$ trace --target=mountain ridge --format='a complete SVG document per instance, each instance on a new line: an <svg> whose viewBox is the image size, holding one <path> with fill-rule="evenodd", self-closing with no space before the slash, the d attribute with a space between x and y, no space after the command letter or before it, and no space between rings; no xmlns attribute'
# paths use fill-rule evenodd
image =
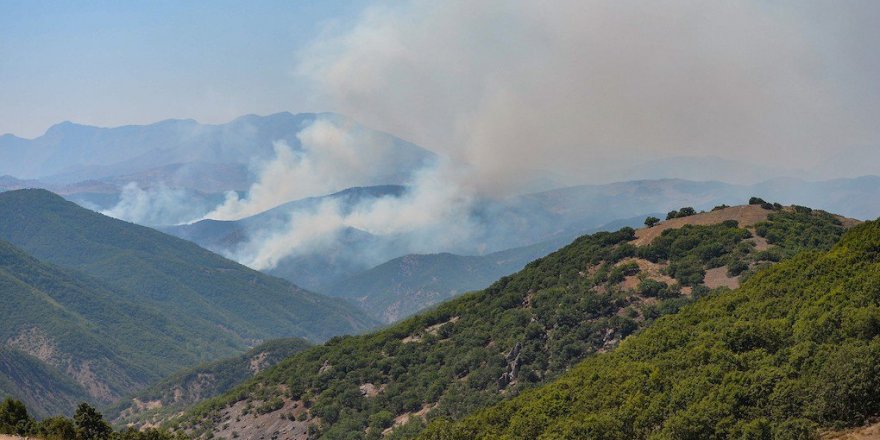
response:
<svg viewBox="0 0 880 440"><path fill-rule="evenodd" d="M444 417L457 419L550 381L588 355L612 349L629 334L697 299L727 291L727 287L707 288L711 271L722 270L725 277L746 278L800 250L831 248L846 228L832 215L800 207L770 207L767 220L742 229L734 219L711 225L691 225L667 231L648 246L635 247L636 232L631 228L582 236L564 248L532 262L519 272L501 279L485 290L463 295L382 330L361 336L338 338L295 355L222 396L198 404L180 418L165 419L167 423L201 438L230 435L234 431L249 438L284 433L292 438L336 438L355 432L364 438L409 438L422 431L424 418Z"/></svg>

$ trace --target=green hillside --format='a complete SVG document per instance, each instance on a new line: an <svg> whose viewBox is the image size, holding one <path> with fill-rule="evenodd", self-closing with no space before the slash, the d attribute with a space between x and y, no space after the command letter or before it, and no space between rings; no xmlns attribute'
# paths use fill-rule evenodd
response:
<svg viewBox="0 0 880 440"><path fill-rule="evenodd" d="M209 359L230 354L260 339L295 336L321 341L335 335L359 332L373 325L373 321L342 301L307 292L283 280L265 275L219 256L188 242L148 228L113 219L82 208L45 190L19 190L0 194L0 238L12 243L38 259L85 273L123 291L135 303L160 307L167 319L187 326L194 336L202 336L210 343L193 345Z"/></svg>
<svg viewBox="0 0 880 440"><path fill-rule="evenodd" d="M186 325L170 320L157 308L134 304L131 300L98 280L40 262L0 239L0 291L4 297L0 304L0 337L3 362L0 369L1 390L22 400L38 415L61 412L69 414L79 400L107 403L169 373L180 366L200 362L198 344L209 343L210 339L191 334ZM214 350L231 350L235 347L214 346Z"/></svg>
<svg viewBox="0 0 880 440"><path fill-rule="evenodd" d="M789 208L770 211L756 206L695 215L694 222L746 211L758 222L740 227L735 219L699 226L689 225L665 231L649 245L635 246L637 233L629 228L583 236L560 250L527 265L524 270L500 280L485 290L462 296L384 330L364 336L338 338L295 355L221 397L201 403L185 417L171 422L199 436L229 437L236 433L249 437L298 432L329 439L352 438L410 437L421 430L423 417L457 419L551 381L588 356L611 349L623 338L698 298L714 295L704 281L737 282L779 259L802 248L829 249L845 231L839 219L823 212Z"/></svg>
<svg viewBox="0 0 880 440"><path fill-rule="evenodd" d="M43 417L59 414L70 414L79 402L92 400L85 389L60 371L44 362L23 352L6 347L0 347L0 399L11 396L15 396L26 404L33 411L36 416Z"/></svg>
<svg viewBox="0 0 880 440"><path fill-rule="evenodd" d="M859 425L880 414L880 222L871 222L854 228L830 252L806 252L754 276L740 289L702 299L673 316L664 317L642 333L624 342L617 350L588 359L550 385L526 393L457 423L435 422L421 437L427 439L469 439L492 438L517 439L584 438L620 439L643 438L712 438L795 439L816 438L818 429Z"/></svg>
<svg viewBox="0 0 880 440"><path fill-rule="evenodd" d="M107 416L117 424L125 425L130 424L141 425L177 412L198 401L222 394L248 378L276 364L285 358L311 346L307 341L299 338L290 338L268 341L240 355L176 373L158 383L123 400L108 411Z"/></svg>

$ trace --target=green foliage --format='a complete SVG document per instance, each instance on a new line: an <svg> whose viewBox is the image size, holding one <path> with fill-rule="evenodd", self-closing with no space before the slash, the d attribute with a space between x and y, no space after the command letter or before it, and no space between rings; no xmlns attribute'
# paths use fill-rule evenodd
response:
<svg viewBox="0 0 880 440"><path fill-rule="evenodd" d="M22 402L14 400L10 398L6 398L0 405L0 433L18 435L25 435L31 431L33 422L29 415L25 406Z"/></svg>
<svg viewBox="0 0 880 440"><path fill-rule="evenodd" d="M182 433L170 433L166 431L151 429L140 431L130 428L115 433L111 427L97 410L86 403L82 403L78 406L73 419L60 416L51 417L38 421L30 417L24 404L19 401L7 398L0 405L0 434L8 434L31 437L35 436L44 440L184 440L188 438Z"/></svg>
<svg viewBox="0 0 880 440"><path fill-rule="evenodd" d="M0 285L4 301L0 302L0 340L42 340L58 350L55 356L70 360L72 368L57 368L13 350L0 349L0 392L22 398L38 417L61 413L70 415L80 400L103 405L185 367L238 354L264 338L300 335L320 341L335 334L355 332L375 323L345 302L304 291L284 281L254 271L189 243L156 231L91 212L42 189L0 192ZM74 372L87 362L99 388L107 387L104 395L89 395L80 384L73 383Z"/></svg>
<svg viewBox="0 0 880 440"><path fill-rule="evenodd" d="M674 314L662 317L651 327L622 343L615 351L589 358L551 384L531 390L458 422L437 419L421 434L424 439L643 438L817 438L817 429L856 426L880 414L880 223L872 222L853 228L833 249L823 252L808 251L754 275L738 290L707 296Z"/></svg>
<svg viewBox="0 0 880 440"><path fill-rule="evenodd" d="M660 219L654 216L650 216L645 219L644 224L648 227L652 227L656 225L656 224L660 222Z"/></svg>
<svg viewBox="0 0 880 440"><path fill-rule="evenodd" d="M427 418L457 419L550 382L590 355L610 347L654 320L663 321L665 315L676 313L693 300L681 294L680 284L691 283L695 297L715 297L692 273L700 274L708 267L722 267L730 261L751 259L753 246L746 241L752 234L731 221L709 226L690 226L665 231L650 245L637 248L630 243L636 236L632 228L583 236L558 251L530 263L522 271L501 279L483 291L467 294L383 330L362 336L333 338L325 344L293 355L273 368L220 397L203 402L174 425L198 432L211 432L223 407L245 399L265 403L280 395L279 388L286 388L288 397L301 399L322 422L311 425L316 438L373 438L382 420L431 408ZM673 287L653 280L638 271L638 265L626 259L638 256L672 268L678 282ZM598 413L566 435L579 439L582 433L595 433L620 424ZM731 335L731 341L744 346L763 343L765 329L758 328ZM413 422L395 429L391 438L408 438L421 430L419 418L412 417ZM364 397L358 388L367 383L384 389L374 397ZM522 419L516 427L526 433L546 422ZM634 276L644 278L633 291L624 289L621 281ZM767 340L777 345L775 326L767 330ZM747 431L764 429L759 423ZM646 303L644 296L657 297Z"/></svg>
<svg viewBox="0 0 880 440"><path fill-rule="evenodd" d="M684 207L679 210L675 210L671 211L667 214L666 220L677 218L681 218L691 216L696 214L695 208L691 207Z"/></svg>
<svg viewBox="0 0 880 440"><path fill-rule="evenodd" d="M77 439L90 440L104 440L109 438L112 430L109 424L103 420L103 416L92 407L85 403L81 403L78 407L74 416L74 420L76 428L76 435Z"/></svg>

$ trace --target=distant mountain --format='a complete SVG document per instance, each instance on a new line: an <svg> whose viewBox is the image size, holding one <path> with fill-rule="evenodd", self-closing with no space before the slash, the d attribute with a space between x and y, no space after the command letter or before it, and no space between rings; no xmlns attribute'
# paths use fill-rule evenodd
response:
<svg viewBox="0 0 880 440"><path fill-rule="evenodd" d="M295 338L274 340L263 343L241 355L178 372L156 384L121 401L107 412L106 416L116 424L124 425L134 421L142 426L144 422L150 423L154 416L156 421L179 411L199 401L222 394L241 382L275 365L283 359L312 346L306 340Z"/></svg>
<svg viewBox="0 0 880 440"><path fill-rule="evenodd" d="M214 333L219 326L228 335L224 338L234 347L255 340L288 336L300 336L319 341L335 335L355 332L371 326L373 322L343 302L305 291L280 279L261 274L185 241L148 228L113 219L82 208L45 190L20 190L0 194L0 236L42 260L80 271L127 291L139 300L158 305L188 322L195 328L204 326Z"/></svg>
<svg viewBox="0 0 880 440"><path fill-rule="evenodd" d="M629 180L686 179L696 181L717 181L735 184L748 185L780 177L793 177L806 175L807 171L768 166L710 156L677 156L642 162L635 165L630 168L616 173L616 179Z"/></svg>
<svg viewBox="0 0 880 440"><path fill-rule="evenodd" d="M319 292L353 299L382 320L394 320L464 291L482 288L494 279L518 269L537 255L526 252L518 259L499 264L495 262L495 253L550 242L562 243L578 235L595 230L616 219L629 219L616 226L637 225L649 214L664 217L666 212L686 206L705 211L722 204L734 204L757 194L775 202L812 206L862 219L880 216L880 177L866 176L861 178L814 182L790 178L770 180L756 185L735 185L716 181L700 182L676 179L630 181L601 185L583 185L518 196L502 200L485 200L472 215L482 225L483 235L474 238L469 249L438 249L436 254L412 254L396 243L396 237L382 237L351 229L341 232L338 238L319 252L298 254L281 260L278 266L268 272ZM239 254L235 250L252 237L289 227L290 219L307 212L323 201L336 200L345 208L380 197L400 197L407 189L397 186L354 188L327 196L292 202L253 217L231 222L205 221L163 230L234 258ZM385 255L388 260L372 264L364 259L351 258L360 249L370 249L370 256Z"/></svg>
<svg viewBox="0 0 880 440"><path fill-rule="evenodd" d="M197 184L202 185L222 175L218 169L205 174L207 164L224 167L247 166L255 159L264 160L274 158L273 144L277 141L285 142L296 150L301 146L297 133L320 117L357 130L363 138L385 143L395 150L392 155L397 161L389 165L387 174L374 183L398 183L403 175L421 166L424 160L433 158L433 154L414 145L387 134L368 129L340 115L329 113L312 113L292 114L284 112L265 116L249 115L218 125L201 124L193 120L168 120L146 125L103 128L64 122L49 128L45 134L31 140L9 135L0 136L0 174L12 174L22 178L40 178L49 184L68 183L141 174L166 167L196 164L202 172ZM224 189L241 189L241 170L236 170L223 185Z"/></svg>

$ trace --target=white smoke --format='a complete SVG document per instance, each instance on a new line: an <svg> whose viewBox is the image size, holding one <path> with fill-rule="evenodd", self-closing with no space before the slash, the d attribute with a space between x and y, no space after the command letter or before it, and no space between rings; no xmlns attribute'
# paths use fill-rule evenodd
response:
<svg viewBox="0 0 880 440"><path fill-rule="evenodd" d="M204 214L208 205L196 199L190 191L171 188L162 183L157 184L148 188L143 188L135 182L130 182L123 187L120 194L120 198L116 205L100 213L123 220L144 225L171 225L191 222Z"/></svg>
<svg viewBox="0 0 880 440"><path fill-rule="evenodd" d="M232 220L256 214L288 201L329 193L353 186L387 182L376 180L399 171L388 169L394 162L392 146L389 139L373 135L351 124L323 119L318 119L296 134L302 146L299 151L282 142L274 143L275 159L261 165L258 181L252 185L244 199L234 192L228 192L226 202L209 213L204 218L223 220Z"/></svg>
<svg viewBox="0 0 880 440"><path fill-rule="evenodd" d="M446 178L448 174L441 165L417 171L405 194L398 196L388 196L362 201L352 206L344 206L337 200L325 200L315 207L293 212L288 223L281 228L271 230L253 231L249 241L233 253L238 261L259 270L273 269L283 258L322 253L337 245L337 239L347 230L360 231L378 239L369 246L355 246L349 249L347 258L369 266L406 253L423 253L459 249L466 245L474 252L473 240L480 229L480 223L472 218L472 199L465 190Z"/></svg>
<svg viewBox="0 0 880 440"><path fill-rule="evenodd" d="M879 129L870 116L880 112L880 95L873 86L880 71L876 41L880 7L869 1L838 2L831 6L820 2L663 0L646 2L595 0L561 0L550 2L447 0L413 0L381 4L368 10L353 29L318 39L301 57L298 72L316 88L316 102L383 130L393 132L479 170L472 178L484 192L511 193L535 169L562 171L582 181L614 181L618 171L637 159L664 156L716 156L790 168L808 167L850 145L876 145Z"/></svg>
<svg viewBox="0 0 880 440"><path fill-rule="evenodd" d="M872 84L872 65L854 64L849 52L838 52L840 30L823 22L822 17L875 16L878 8L857 1L840 6L847 14L792 2L708 2L697 0L643 2L560 0L553 3L457 0L442 1L412 0L370 7L352 29L321 37L302 54L296 71L315 88L315 101L376 128L400 135L446 156L448 163L418 172L405 196L381 198L350 208L331 201L305 212L295 213L285 228L257 233L237 252L238 259L260 269L274 268L284 257L317 253L336 245L346 230L359 230L396 244L388 248L352 250L363 258L394 253L481 249L486 225L473 215L475 199L516 194L546 169L580 182L613 180L636 160L672 156L717 156L787 168L809 167L841 145L869 144L879 138L876 124L864 116L878 114L877 93L852 94L851 84ZM389 150L359 139L358 134L324 121L301 131L302 152L276 144L276 159L265 165L258 181L243 199L234 194L207 217L231 220L256 213L293 199L323 194L376 181ZM860 55L876 55L876 45L862 43ZM863 19L859 28L873 35L871 20Z"/></svg>

